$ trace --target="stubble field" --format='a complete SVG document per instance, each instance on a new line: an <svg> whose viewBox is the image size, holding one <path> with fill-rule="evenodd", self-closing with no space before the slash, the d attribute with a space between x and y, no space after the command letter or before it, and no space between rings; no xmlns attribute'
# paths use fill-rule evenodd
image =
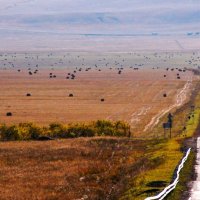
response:
<svg viewBox="0 0 200 200"><path fill-rule="evenodd" d="M86 122L100 119L115 120L124 120L131 124L132 133L138 136L144 132L153 128L164 114L181 106L188 98L191 92L194 77L191 72L183 69L190 65L188 63L194 57L199 55L175 53L154 53L149 54L141 53L126 53L122 54L110 53L105 54L73 53L46 53L24 53L18 54L12 53L2 54L0 63L1 67L0 92L0 119L1 123L10 124L24 122L33 122L42 125L46 125L53 122L69 123L76 122ZM12 112L13 116L9 117L5 116L7 112ZM29 92L31 96L26 96ZM73 97L68 96L73 93ZM185 59L181 60L182 55Z"/></svg>

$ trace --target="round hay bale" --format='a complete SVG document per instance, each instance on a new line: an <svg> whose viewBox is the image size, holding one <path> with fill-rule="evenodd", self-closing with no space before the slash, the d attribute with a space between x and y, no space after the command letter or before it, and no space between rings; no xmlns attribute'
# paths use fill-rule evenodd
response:
<svg viewBox="0 0 200 200"><path fill-rule="evenodd" d="M29 97L32 95L29 93L27 93L26 96Z"/></svg>
<svg viewBox="0 0 200 200"><path fill-rule="evenodd" d="M101 102L104 102L106 100L103 98L102 97Z"/></svg>
<svg viewBox="0 0 200 200"><path fill-rule="evenodd" d="M167 97L167 94L165 93L164 92L163 97Z"/></svg>
<svg viewBox="0 0 200 200"><path fill-rule="evenodd" d="M74 96L71 92L69 95L69 97L73 97Z"/></svg>
<svg viewBox="0 0 200 200"><path fill-rule="evenodd" d="M11 112L7 112L6 115L6 116L10 116L8 117L12 116L12 113Z"/></svg>

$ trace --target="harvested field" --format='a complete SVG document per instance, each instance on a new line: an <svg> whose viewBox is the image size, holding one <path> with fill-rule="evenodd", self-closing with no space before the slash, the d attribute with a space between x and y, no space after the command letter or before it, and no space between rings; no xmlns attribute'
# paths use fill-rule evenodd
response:
<svg viewBox="0 0 200 200"><path fill-rule="evenodd" d="M164 114L181 106L188 98L193 85L194 75L189 71L182 71L188 66L192 68L197 62L198 54L180 53L126 53L118 54L114 53L100 54L78 53L68 53L59 52L55 53L25 53L17 54L13 53L1 55L0 70L1 77L0 82L1 85L0 90L0 122L8 124L26 122L34 122L42 125L46 125L52 122L60 122L64 123L79 122L86 122L100 119L119 120L124 120L130 123L133 134L137 135L153 128ZM6 116L6 112L12 112L12 117ZM162 94L166 94L165 98ZM28 92L31 95L27 96Z"/></svg>

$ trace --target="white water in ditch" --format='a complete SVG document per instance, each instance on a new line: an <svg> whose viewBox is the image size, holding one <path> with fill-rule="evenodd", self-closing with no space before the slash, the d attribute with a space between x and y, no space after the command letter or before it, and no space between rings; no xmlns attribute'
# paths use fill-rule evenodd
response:
<svg viewBox="0 0 200 200"><path fill-rule="evenodd" d="M191 194L189 200L200 200L200 137L198 137L197 140L197 158L196 163L195 170L197 174L196 182L195 180L193 183L193 185L191 190Z"/></svg>

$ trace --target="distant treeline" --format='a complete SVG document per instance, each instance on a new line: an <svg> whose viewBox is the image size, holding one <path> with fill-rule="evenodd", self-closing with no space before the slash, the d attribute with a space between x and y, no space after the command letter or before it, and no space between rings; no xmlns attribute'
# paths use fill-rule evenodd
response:
<svg viewBox="0 0 200 200"><path fill-rule="evenodd" d="M0 125L0 140L4 141L25 140L37 140L43 137L56 138L73 138L82 137L105 136L111 136L126 137L130 136L130 127L126 122L120 121L113 122L104 120L99 120L94 122L88 123L80 123L70 124L66 125L58 123L52 123L48 126L39 126L35 124L31 123L21 123L17 125L11 125L9 126L4 124Z"/></svg>

